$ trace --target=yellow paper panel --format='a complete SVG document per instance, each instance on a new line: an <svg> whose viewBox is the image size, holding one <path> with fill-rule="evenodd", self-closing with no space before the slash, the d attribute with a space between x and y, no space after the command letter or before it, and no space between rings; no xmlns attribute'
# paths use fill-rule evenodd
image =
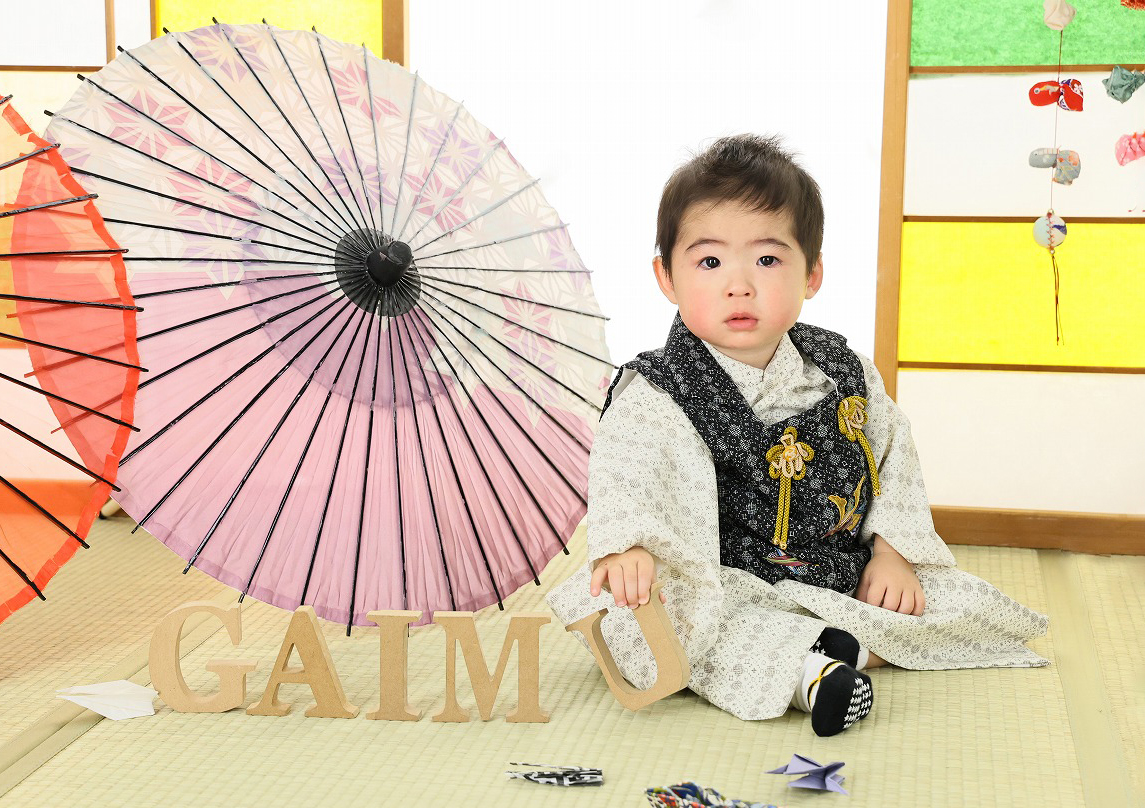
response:
<svg viewBox="0 0 1145 808"><path fill-rule="evenodd" d="M1145 224L1068 224L1067 238L1057 252L1061 278L1061 318L1065 341L1055 345L1053 273L1049 253L1034 242L1030 224L905 222L903 231L899 339L899 361L1131 367L1145 367Z"/></svg>
<svg viewBox="0 0 1145 808"><path fill-rule="evenodd" d="M357 44L364 43L380 58L382 51L382 0L339 0L335 2L314 0L279 0L271 5L261 0L156 0L157 30L185 31L212 24L212 15L221 22L230 24L259 23L265 17L268 23L283 29L308 29L315 25L319 32L333 39Z"/></svg>

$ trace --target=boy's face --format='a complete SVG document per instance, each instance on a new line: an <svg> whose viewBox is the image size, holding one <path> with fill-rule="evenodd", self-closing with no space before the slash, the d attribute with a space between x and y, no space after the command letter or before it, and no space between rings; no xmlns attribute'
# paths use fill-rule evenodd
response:
<svg viewBox="0 0 1145 808"><path fill-rule="evenodd" d="M658 284L667 298L679 307L681 318L690 331L733 359L761 368L766 367L782 337L797 321L804 300L813 297L822 283L823 270L821 257L817 258L809 276L807 272L807 260L792 232L791 217L787 212L754 212L738 202L696 203L686 210L671 258L672 275L669 279L659 256L653 262Z"/></svg>

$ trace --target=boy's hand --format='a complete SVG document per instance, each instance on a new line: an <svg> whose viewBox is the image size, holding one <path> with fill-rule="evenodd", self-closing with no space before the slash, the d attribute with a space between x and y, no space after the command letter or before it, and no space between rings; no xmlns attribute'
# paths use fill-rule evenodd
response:
<svg viewBox="0 0 1145 808"><path fill-rule="evenodd" d="M610 554L598 560L592 574L590 582L590 594L595 597L600 594L602 588L608 589L614 597L617 606L634 606L647 604L655 570L655 562L653 556L643 547L635 546L624 552ZM661 602L666 602L665 595L660 593Z"/></svg>
<svg viewBox="0 0 1145 808"><path fill-rule="evenodd" d="M914 572L913 566L876 534L872 558L863 571L854 597L864 602L900 613L921 616L925 606L925 599L920 582Z"/></svg>

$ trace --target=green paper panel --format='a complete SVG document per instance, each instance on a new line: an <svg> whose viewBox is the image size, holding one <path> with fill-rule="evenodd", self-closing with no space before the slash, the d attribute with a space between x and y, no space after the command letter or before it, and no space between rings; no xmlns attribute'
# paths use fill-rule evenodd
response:
<svg viewBox="0 0 1145 808"><path fill-rule="evenodd" d="M911 66L964 66L1057 65L1060 32L1049 29L1043 21L1043 4L1037 0L1001 3L996 0L964 0L956 4L945 0L913 0ZM1145 10L1127 9L1117 0L1070 0L1078 14L1065 29L1062 41L1062 64L1145 64Z"/></svg>
<svg viewBox="0 0 1145 808"><path fill-rule="evenodd" d="M1143 368L1145 364L1145 250L1145 227L1139 224L1068 224L1067 238L1056 251L1060 272L1060 305L1064 344L1055 344L1053 272L1049 253L1034 242L1031 223L991 223L907 222L903 227L899 333L899 361L917 362Z"/></svg>

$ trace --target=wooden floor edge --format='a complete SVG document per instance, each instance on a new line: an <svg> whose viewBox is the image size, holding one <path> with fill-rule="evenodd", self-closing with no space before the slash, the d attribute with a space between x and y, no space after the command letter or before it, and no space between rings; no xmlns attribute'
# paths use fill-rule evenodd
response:
<svg viewBox="0 0 1145 808"><path fill-rule="evenodd" d="M66 702L55 707L4 745L0 753L0 799L59 752L102 721L102 716L78 705ZM126 679L142 685L150 684L148 658L151 635L136 643L121 660L99 677L99 681L115 681ZM203 614L190 617L184 626L180 651L185 657L218 631L225 631L224 626ZM228 591L207 600L225 606L235 601L234 591Z"/></svg>
<svg viewBox="0 0 1145 808"><path fill-rule="evenodd" d="M1093 554L1114 554L1145 555L1145 516L1116 514L974 508L950 506L932 506L932 513L936 531L949 544L1068 550Z"/></svg>

